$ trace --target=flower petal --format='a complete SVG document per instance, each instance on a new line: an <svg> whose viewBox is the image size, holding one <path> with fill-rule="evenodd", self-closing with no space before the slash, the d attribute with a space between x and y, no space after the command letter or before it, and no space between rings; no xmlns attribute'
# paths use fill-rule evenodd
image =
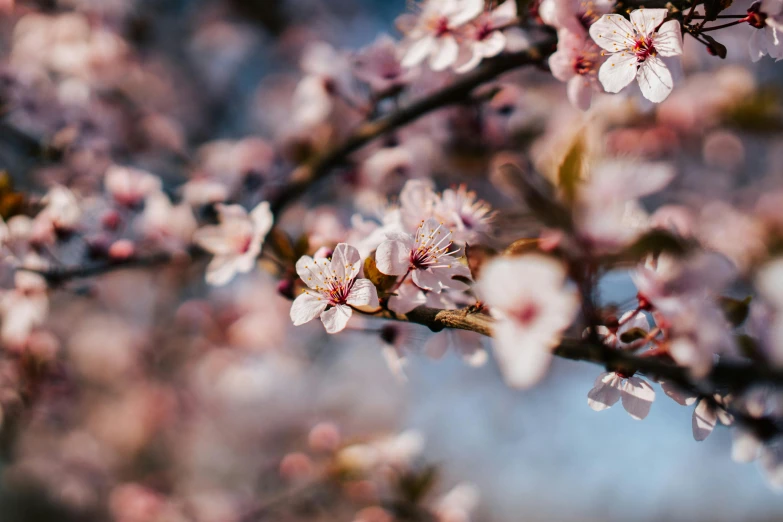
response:
<svg viewBox="0 0 783 522"><path fill-rule="evenodd" d="M618 14L609 14L604 15L589 28L589 33L592 38L599 46L608 51L614 53L620 52L626 49L631 49L635 43L634 38L635 31L630 22L625 18Z"/></svg>
<svg viewBox="0 0 783 522"><path fill-rule="evenodd" d="M530 338L525 331L518 328L510 321L499 321L495 326L493 343L493 351L505 380L510 386L523 389L532 387L542 379L548 370L553 355L546 344Z"/></svg>
<svg viewBox="0 0 783 522"><path fill-rule="evenodd" d="M459 46L456 40L453 36L448 35L437 39L435 47L429 62L431 68L435 71L442 71L453 65L457 60L459 53Z"/></svg>
<svg viewBox="0 0 783 522"><path fill-rule="evenodd" d="M605 63L600 67L598 77L606 92L615 93L619 92L634 80L637 74L637 58L632 54L626 52L611 54Z"/></svg>
<svg viewBox="0 0 783 522"><path fill-rule="evenodd" d="M379 271L387 275L401 276L407 273L410 266L411 249L402 242L397 240L387 240L379 245L375 253L376 265Z"/></svg>
<svg viewBox="0 0 783 522"><path fill-rule="evenodd" d="M337 305L323 312L320 317L328 334L333 334L342 331L345 327L352 314L352 309L346 305Z"/></svg>
<svg viewBox="0 0 783 522"><path fill-rule="evenodd" d="M376 286L368 279L356 279L346 300L347 304L355 306L366 306L374 308L379 307L379 303Z"/></svg>
<svg viewBox="0 0 783 522"><path fill-rule="evenodd" d="M637 80L643 95L646 99L655 103L660 103L668 97L673 88L673 81L672 76L668 69L661 59L656 56L650 56L638 67Z"/></svg>
<svg viewBox="0 0 783 522"><path fill-rule="evenodd" d="M713 409L705 399L701 399L698 403L694 411L692 419L692 427L694 439L697 441L702 441L706 439L713 430L717 422L717 418Z"/></svg>
<svg viewBox="0 0 783 522"><path fill-rule="evenodd" d="M426 304L427 298L424 292L412 283L405 283L396 292L397 295L390 297L388 303L389 309L398 314L406 314L415 308L421 305Z"/></svg>
<svg viewBox="0 0 783 522"><path fill-rule="evenodd" d="M659 55L666 57L677 56L682 54L682 39L679 21L671 20L663 24L654 37L654 46Z"/></svg>
<svg viewBox="0 0 783 522"><path fill-rule="evenodd" d="M233 279L237 272L237 256L221 256L214 257L207 267L205 279L208 284L215 286L223 286Z"/></svg>
<svg viewBox="0 0 783 522"><path fill-rule="evenodd" d="M668 13L668 9L641 9L634 10L630 14L631 23L636 31L646 36L651 35L654 31L664 20Z"/></svg>
<svg viewBox="0 0 783 522"><path fill-rule="evenodd" d="M583 111L587 111L590 107L592 99L592 93L593 89L588 80L587 80L581 76L574 76L567 82L567 95L569 100L573 106Z"/></svg>
<svg viewBox="0 0 783 522"><path fill-rule="evenodd" d="M422 63L433 51L436 45L436 40L434 36L426 36L418 40L409 47L401 62L401 66L408 68L416 66Z"/></svg>
<svg viewBox="0 0 783 522"><path fill-rule="evenodd" d="M334 275L338 280L349 281L355 278L359 273L361 266L361 256L356 248L345 243L339 243L335 248L332 255L331 264L331 269Z"/></svg>
<svg viewBox="0 0 783 522"><path fill-rule="evenodd" d="M649 383L637 377L629 377L626 381L622 389L622 405L632 418L639 420L644 419L648 414L655 397L655 392Z"/></svg>
<svg viewBox="0 0 783 522"><path fill-rule="evenodd" d="M589 407L595 411L602 411L611 407L620 399L620 390L616 382L621 379L613 372L607 372L599 375L594 386L588 394L588 398L587 402Z"/></svg>
<svg viewBox="0 0 783 522"><path fill-rule="evenodd" d="M327 306L327 301L315 294L306 291L299 295L293 302L290 312L290 317L294 325L297 326L304 324L312 320L323 312Z"/></svg>

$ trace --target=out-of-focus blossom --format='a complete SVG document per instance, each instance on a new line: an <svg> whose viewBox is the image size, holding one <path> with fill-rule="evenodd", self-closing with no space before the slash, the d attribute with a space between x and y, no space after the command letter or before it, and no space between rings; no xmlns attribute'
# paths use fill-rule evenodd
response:
<svg viewBox="0 0 783 522"><path fill-rule="evenodd" d="M623 407L633 419L638 420L644 419L648 414L656 394L648 382L638 377L628 377L616 372L607 372L599 375L594 386L588 394L588 404L594 411L602 411L609 408L621 399Z"/></svg>
<svg viewBox="0 0 783 522"><path fill-rule="evenodd" d="M579 302L576 291L567 285L565 268L556 260L538 255L528 255L520 257L492 260L483 268L481 278L478 284L481 296L497 319L494 329L493 348L506 381L512 386L526 388L535 384L543 377L553 356L551 350L558 342L563 331L570 325L578 310Z"/></svg>
<svg viewBox="0 0 783 522"><path fill-rule="evenodd" d="M495 214L487 202L477 199L476 193L468 190L462 185L454 189L445 189L435 204L434 214L437 218L442 220L446 226L452 230L454 239L462 242L471 243L491 232L491 222Z"/></svg>
<svg viewBox="0 0 783 522"><path fill-rule="evenodd" d="M659 57L674 57L682 54L682 45L679 22L672 20L661 24L669 12L665 9L639 9L631 12L629 21L621 15L615 14L604 15L590 27L589 32L594 41L611 54L600 68L598 76L606 92L618 93L636 78L644 97L655 103L659 103L665 99L673 89L673 78L667 66Z"/></svg>
<svg viewBox="0 0 783 522"><path fill-rule="evenodd" d="M733 417L723 408L724 398L717 394L711 398L701 398L695 407L692 419L692 430L695 441L703 441L711 434L715 427L719 422L726 426L733 424Z"/></svg>
<svg viewBox="0 0 783 522"><path fill-rule="evenodd" d="M407 67L415 67L429 58L429 66L436 71L442 71L454 65L459 57L459 44L455 34L461 27L479 16L484 10L484 0L428 0L424 5L416 24L406 36L411 42L402 60L402 66Z"/></svg>
<svg viewBox="0 0 783 522"><path fill-rule="evenodd" d="M601 49L591 40L585 36L561 29L558 34L558 50L549 57L549 65L553 75L559 80L567 83L567 93L570 103L581 110L587 110L591 104L593 92L601 92L603 89L597 79L598 70L603 60Z"/></svg>
<svg viewBox="0 0 783 522"><path fill-rule="evenodd" d="M46 280L39 274L24 270L18 270L14 275L15 286L14 290L4 290L0 296L0 314L2 318L2 325L0 329L0 339L6 347L17 350L24 347L28 338L35 328L42 326L49 313L49 303ZM44 262L35 256L29 256L25 260L25 266L29 268L39 270L48 268Z"/></svg>
<svg viewBox="0 0 783 522"><path fill-rule="evenodd" d="M749 24L756 29L749 40L749 53L752 61L757 62L766 54L778 61L783 59L783 0L761 0L753 3L747 12L747 19Z"/></svg>
<svg viewBox="0 0 783 522"><path fill-rule="evenodd" d="M327 333L336 333L344 329L353 312L352 306L376 308L379 306L377 291L370 279L357 278L361 268L361 258L357 249L344 243L336 245L331 260L304 256L297 261L296 268L298 275L309 288L296 298L292 306L290 315L294 325L304 324L320 316Z"/></svg>
<svg viewBox="0 0 783 522"><path fill-rule="evenodd" d="M431 218L421 224L414 236L403 234L389 235L389 239L380 245L376 252L376 260L378 268L381 272L388 275L403 276L410 274L415 285L422 289L439 293L446 288L461 289L467 288L464 282L455 280L454 277L470 278L470 272L467 266L461 263L451 250L452 244L452 232L433 218Z"/></svg>
<svg viewBox="0 0 783 522"><path fill-rule="evenodd" d="M478 507L480 496L478 489L472 484L468 483L460 483L437 500L434 505L434 514L438 522L469 522L473 511Z"/></svg>
<svg viewBox="0 0 783 522"><path fill-rule="evenodd" d="M135 207L142 203L148 196L161 191L162 185L160 178L148 172L136 168L113 165L107 170L104 180L105 187L108 192L119 204L130 207Z"/></svg>
<svg viewBox="0 0 783 522"><path fill-rule="evenodd" d="M482 60L496 56L506 48L507 38L502 30L517 19L517 5L515 1L508 0L492 10L484 13L472 21L464 28L462 45L468 47L461 54L469 56L464 63L457 63L456 72L463 73L470 71L479 65Z"/></svg>
<svg viewBox="0 0 783 522"><path fill-rule="evenodd" d="M173 205L168 197L162 193L156 193L149 197L142 214L136 224L141 235L155 242L165 249L174 251L183 250L190 244L193 235L197 228L197 223L191 207L186 203L181 203L177 205Z"/></svg>
<svg viewBox="0 0 783 522"><path fill-rule="evenodd" d="M273 218L268 202L262 202L249 213L239 205L217 205L219 225L204 227L195 232L193 238L196 243L214 256L207 269L206 280L213 285L222 285L227 283L238 273L247 273L254 267L263 242L273 223Z"/></svg>
<svg viewBox="0 0 783 522"><path fill-rule="evenodd" d="M353 71L358 79L368 84L375 94L390 94L408 85L415 76L415 70L403 67L399 60L398 43L387 34L381 34L373 44L357 53L353 60Z"/></svg>
<svg viewBox="0 0 783 522"><path fill-rule="evenodd" d="M53 241L56 233L66 233L74 231L79 224L83 213L79 199L66 187L58 185L50 189L42 201L46 206L38 213L34 220L32 233L36 239L42 242Z"/></svg>

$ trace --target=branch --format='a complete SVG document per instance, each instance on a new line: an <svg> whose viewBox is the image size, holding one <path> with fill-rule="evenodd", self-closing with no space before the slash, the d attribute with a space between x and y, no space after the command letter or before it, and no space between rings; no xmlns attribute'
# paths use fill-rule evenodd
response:
<svg viewBox="0 0 783 522"><path fill-rule="evenodd" d="M351 154L377 138L396 129L404 126L433 111L469 100L471 94L477 87L498 77L505 73L522 66L540 63L553 51L556 39L549 35L545 41L523 52L502 55L483 63L479 68L463 76L448 86L397 111L359 126L345 141L324 153L306 165L299 167L292 175L291 181L270 201L273 213L277 215L291 202L301 195L314 183L328 176L331 170L340 164Z"/></svg>
<svg viewBox="0 0 783 522"><path fill-rule="evenodd" d="M654 357L642 357L594 343L579 339L565 339L554 350L555 356L576 361L590 362L602 365L609 369L620 369L629 373L638 372L668 380L687 388L694 388L694 381L688 369ZM436 332L448 328L467 330L491 337L494 321L489 315L469 309L457 310L444 310L423 306L419 306L407 314L398 314L385 310L371 315L375 317L419 324L427 327ZM783 372L760 364L729 362L719 362L704 380L704 384L711 384L715 387L723 387L733 390L742 390L752 385L763 383L783 387Z"/></svg>

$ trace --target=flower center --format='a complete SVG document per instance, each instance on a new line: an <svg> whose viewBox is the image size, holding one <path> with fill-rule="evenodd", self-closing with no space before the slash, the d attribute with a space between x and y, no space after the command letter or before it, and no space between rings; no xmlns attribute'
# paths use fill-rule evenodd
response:
<svg viewBox="0 0 783 522"><path fill-rule="evenodd" d="M590 73L593 69L594 65L593 61L583 56L579 56L574 60L573 65L574 71L579 75L586 75Z"/></svg>
<svg viewBox="0 0 783 522"><path fill-rule="evenodd" d="M540 307L535 303L529 301L514 311L513 316L516 320L524 326L528 326L533 323L540 313Z"/></svg>
<svg viewBox="0 0 783 522"><path fill-rule="evenodd" d="M476 30L475 37L477 41L483 41L491 35L493 31L491 24L488 22L483 22Z"/></svg>
<svg viewBox="0 0 783 522"><path fill-rule="evenodd" d="M643 36L636 40L636 42L633 47L633 52L635 53L638 62L644 62L647 58L651 56L655 56L657 52L653 44L652 38Z"/></svg>
<svg viewBox="0 0 783 522"><path fill-rule="evenodd" d="M450 32L449 22L447 17L439 17L435 23L435 33L436 37L440 37L444 36Z"/></svg>

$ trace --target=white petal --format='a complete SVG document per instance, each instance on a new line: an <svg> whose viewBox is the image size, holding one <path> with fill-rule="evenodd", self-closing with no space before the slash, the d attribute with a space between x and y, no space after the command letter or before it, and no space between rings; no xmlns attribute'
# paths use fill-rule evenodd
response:
<svg viewBox="0 0 783 522"><path fill-rule="evenodd" d="M491 18L494 24L497 25L511 21L517 18L517 4L515 0L507 0L491 12Z"/></svg>
<svg viewBox="0 0 783 522"><path fill-rule="evenodd" d="M675 384L673 384L668 381L660 381L659 383L665 394L682 406L695 404L696 396L683 390Z"/></svg>
<svg viewBox="0 0 783 522"><path fill-rule="evenodd" d="M648 36L652 34L656 27L658 27L668 14L668 9L645 9L643 8L635 10L630 13L630 19L633 26L637 32Z"/></svg>
<svg viewBox="0 0 783 522"><path fill-rule="evenodd" d="M414 270L412 274L412 280L420 289L432 291L436 293L440 293L445 285L443 283L442 279L436 271L430 269L422 270Z"/></svg>
<svg viewBox="0 0 783 522"><path fill-rule="evenodd" d="M193 236L193 241L199 246L205 250L215 255L227 255L233 253L235 249L223 227L217 226L206 226L197 230Z"/></svg>
<svg viewBox="0 0 783 522"><path fill-rule="evenodd" d="M340 332L344 329L352 314L352 310L349 306L343 305L337 305L321 314L321 319L327 332L331 334Z"/></svg>
<svg viewBox="0 0 783 522"><path fill-rule="evenodd" d="M749 53L752 61L755 62L759 61L766 53L766 41L763 34L763 30L758 29L752 32L749 42Z"/></svg>
<svg viewBox="0 0 783 522"><path fill-rule="evenodd" d="M256 230L256 234L260 234L261 236L265 236L272 226L274 219L269 203L265 201L260 203L251 211L250 216Z"/></svg>
<svg viewBox="0 0 783 522"><path fill-rule="evenodd" d="M397 240L389 240L384 242L377 248L375 256L377 269L384 274L400 276L406 274L410 266L411 249L404 243Z"/></svg>
<svg viewBox="0 0 783 522"><path fill-rule="evenodd" d="M434 36L426 36L413 43L401 61L401 65L407 68L416 66L420 64L432 53L436 46L436 40Z"/></svg>
<svg viewBox="0 0 783 522"><path fill-rule="evenodd" d="M216 286L221 286L226 284L233 279L237 272L236 256L215 256L207 267L206 276L206 282L211 285Z"/></svg>
<svg viewBox="0 0 783 522"><path fill-rule="evenodd" d="M705 399L701 399L698 403L694 411L692 419L692 424L693 436L696 441L702 441L706 439L713 430L717 422L717 418L713 409Z"/></svg>
<svg viewBox="0 0 783 522"><path fill-rule="evenodd" d="M682 54L682 39L679 21L671 20L663 24L657 33L654 38L654 46L659 55L666 57L676 56Z"/></svg>
<svg viewBox="0 0 783 522"><path fill-rule="evenodd" d="M604 62L599 70L598 77L606 92L615 93L619 92L634 80L637 74L637 60L635 55L627 52L611 54L608 59Z"/></svg>
<svg viewBox="0 0 783 522"><path fill-rule="evenodd" d="M449 346L449 340L448 331L442 331L430 337L424 346L424 351L428 357L436 360L442 358L448 350Z"/></svg>
<svg viewBox="0 0 783 522"><path fill-rule="evenodd" d="M296 271L302 281L309 287L314 289L321 286L324 286L323 270L329 266L329 262L324 258L314 259L309 256L303 256L296 262Z"/></svg>
<svg viewBox="0 0 783 522"><path fill-rule="evenodd" d="M415 308L426 303L427 299L425 293L418 288L415 284L404 284L396 291L396 295L389 298L388 308L397 314L406 314Z"/></svg>
<svg viewBox="0 0 783 522"><path fill-rule="evenodd" d="M553 356L545 344L529 338L524 331L519 329L509 321L501 321L496 323L493 342L493 350L505 380L510 386L518 388L530 388L540 381L546 374Z"/></svg>
<svg viewBox="0 0 783 522"><path fill-rule="evenodd" d="M655 103L660 103L668 97L673 88L673 80L671 74L665 64L657 56L649 56L638 68L637 80L643 95L647 99Z"/></svg>
<svg viewBox="0 0 783 522"><path fill-rule="evenodd" d="M308 292L304 292L295 299L290 310L290 318L295 326L305 324L321 314L327 306L327 301L314 294Z"/></svg>
<svg viewBox="0 0 783 522"><path fill-rule="evenodd" d="M587 111L590 107L592 98L593 89L589 82L580 76L574 76L567 82L567 93L569 101L577 108L583 111Z"/></svg>
<svg viewBox="0 0 783 522"><path fill-rule="evenodd" d="M602 411L611 407L620 399L620 391L616 384L619 378L614 372L608 372L600 375L595 384L588 394L588 398L587 402L589 407L595 411Z"/></svg>
<svg viewBox="0 0 783 522"><path fill-rule="evenodd" d="M625 18L618 14L609 14L604 15L589 28L589 33L592 38L599 46L608 51L614 53L632 48L635 42L634 39L635 32L630 22Z"/></svg>
<svg viewBox="0 0 783 522"><path fill-rule="evenodd" d="M356 248L345 243L339 243L335 248L332 255L331 264L331 270L338 280L348 281L355 278L359 273L361 266L361 256Z"/></svg>
<svg viewBox="0 0 783 522"><path fill-rule="evenodd" d="M373 308L377 308L379 305L377 290L373 283L368 279L356 279L346 300L347 304L355 306L367 306Z"/></svg>
<svg viewBox="0 0 783 522"><path fill-rule="evenodd" d="M456 28L476 18L484 12L484 0L463 0L462 4L457 12L449 17L449 24L452 28Z"/></svg>
<svg viewBox="0 0 783 522"><path fill-rule="evenodd" d="M477 45L481 55L486 58L494 57L503 51L506 45L507 40L504 34L500 31L493 31L491 34Z"/></svg>
<svg viewBox="0 0 783 522"><path fill-rule="evenodd" d="M569 52L565 50L558 50L549 57L548 62L550 70L555 78L563 82L568 81L574 77L575 73L573 63L573 58Z"/></svg>
<svg viewBox="0 0 783 522"><path fill-rule="evenodd" d="M435 71L444 71L455 63L459 54L459 46L456 40L453 36L448 35L437 39L435 47L429 62L431 68Z"/></svg>
<svg viewBox="0 0 783 522"><path fill-rule="evenodd" d="M632 377L627 379L622 389L622 405L632 418L639 420L644 419L648 414L655 397L655 393L651 385L642 379L636 377Z"/></svg>
<svg viewBox="0 0 783 522"><path fill-rule="evenodd" d="M762 445L758 438L750 432L735 428L732 432L732 452L731 456L733 461L740 463L748 463L758 458L759 452Z"/></svg>

